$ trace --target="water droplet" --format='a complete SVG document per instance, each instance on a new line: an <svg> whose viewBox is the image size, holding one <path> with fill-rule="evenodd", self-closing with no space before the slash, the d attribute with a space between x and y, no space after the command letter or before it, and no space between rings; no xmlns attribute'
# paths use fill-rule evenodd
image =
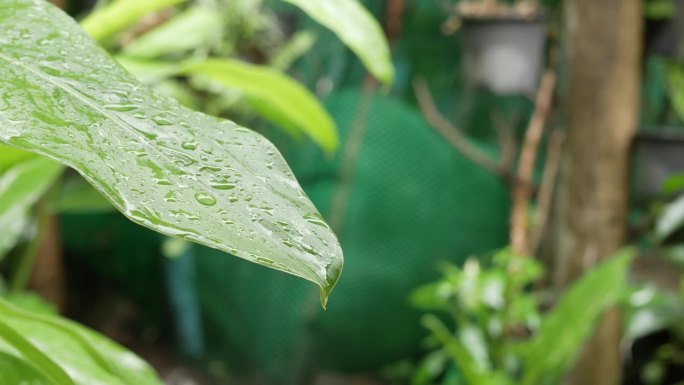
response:
<svg viewBox="0 0 684 385"><path fill-rule="evenodd" d="M222 168L213 166L207 165L203 165L205 166L200 167L199 171L203 172L204 171L209 171L218 172L222 170L220 169Z"/></svg>
<svg viewBox="0 0 684 385"><path fill-rule="evenodd" d="M136 105L124 104L112 104L104 106L106 107L106 108L114 111L125 112L134 110L138 108Z"/></svg>
<svg viewBox="0 0 684 385"><path fill-rule="evenodd" d="M195 194L195 197L198 202L206 206L213 206L217 203L215 198L207 193L200 192Z"/></svg>
<svg viewBox="0 0 684 385"><path fill-rule="evenodd" d="M186 150L195 150L197 147L198 143L196 142L189 141L187 142L182 143L182 148Z"/></svg>
<svg viewBox="0 0 684 385"><path fill-rule="evenodd" d="M303 218L308 221L308 222L322 227L326 227L327 228L328 226L325 221L321 218L319 214L313 213L308 213L310 214L306 214Z"/></svg>
<svg viewBox="0 0 684 385"><path fill-rule="evenodd" d="M260 257L256 257L256 262L262 264L270 265L274 265L275 262L273 260L266 258Z"/></svg>
<svg viewBox="0 0 684 385"><path fill-rule="evenodd" d="M226 183L214 183L216 184L211 184L211 187L216 189L219 190L231 190L235 188L236 187L234 184Z"/></svg>
<svg viewBox="0 0 684 385"><path fill-rule="evenodd" d="M152 117L153 122L160 126L172 125L174 123L161 115L156 115Z"/></svg>
<svg viewBox="0 0 684 385"><path fill-rule="evenodd" d="M286 246L291 248L296 246L288 240L283 240L282 243Z"/></svg>

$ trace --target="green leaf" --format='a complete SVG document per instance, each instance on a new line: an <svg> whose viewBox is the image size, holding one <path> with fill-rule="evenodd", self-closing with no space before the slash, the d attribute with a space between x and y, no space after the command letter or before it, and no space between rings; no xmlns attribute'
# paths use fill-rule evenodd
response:
<svg viewBox="0 0 684 385"><path fill-rule="evenodd" d="M646 0L644 4L644 13L647 19L661 20L671 18L675 16L677 10L675 2L672 0Z"/></svg>
<svg viewBox="0 0 684 385"><path fill-rule="evenodd" d="M388 45L381 27L369 12L356 0L283 0L298 7L307 13L310 17L334 32L361 60L369 71L378 79L387 85L393 83L394 69Z"/></svg>
<svg viewBox="0 0 684 385"><path fill-rule="evenodd" d="M145 84L155 85L161 81L178 74L182 67L180 64L167 62L133 58L120 56L115 57L115 58L119 64L136 77L141 82Z"/></svg>
<svg viewBox="0 0 684 385"><path fill-rule="evenodd" d="M0 258L15 245L27 223L29 210L56 180L62 170L61 165L48 159L40 157L34 157L19 163L0 176Z"/></svg>
<svg viewBox="0 0 684 385"><path fill-rule="evenodd" d="M19 354L38 369L53 382L58 385L75 385L71 378L63 369L26 337L6 323L3 316L0 320L0 349L7 352L15 352Z"/></svg>
<svg viewBox="0 0 684 385"><path fill-rule="evenodd" d="M678 230L684 225L684 194L665 206L661 215L657 218L655 232L656 238L661 242Z"/></svg>
<svg viewBox="0 0 684 385"><path fill-rule="evenodd" d="M76 169L120 211L135 222L167 235L183 238L231 253L245 259L310 280L321 287L321 300L325 303L341 272L343 260L339 244L332 231L303 192L283 158L271 143L254 131L188 109L140 84L105 53L67 15L47 2L36 0L5 0L0 10L0 68L0 142L47 156Z"/></svg>
<svg viewBox="0 0 684 385"><path fill-rule="evenodd" d="M82 27L95 39L101 41L121 31L136 22L143 16L184 2L185 0L116 0L100 8L87 16L81 23Z"/></svg>
<svg viewBox="0 0 684 385"><path fill-rule="evenodd" d="M8 169L20 162L30 158L36 157L35 154L17 149L3 145L0 145L0 174L4 173Z"/></svg>
<svg viewBox="0 0 684 385"><path fill-rule="evenodd" d="M287 129L303 131L328 152L334 151L337 147L339 142L335 125L331 118L315 97L303 86L282 73L264 66L251 65L240 61L227 59L209 59L202 62L186 65L183 72L189 75L198 76L227 88L239 90L248 98L253 108L268 120Z"/></svg>
<svg viewBox="0 0 684 385"><path fill-rule="evenodd" d="M0 383L9 385L14 384L41 385L58 385L43 374L32 365L18 357L0 351Z"/></svg>
<svg viewBox="0 0 684 385"><path fill-rule="evenodd" d="M601 315L609 308L615 305L624 292L627 272L634 255L630 248L591 270L578 280L568 289L555 307L544 319L538 333L528 342L523 345L521 350L524 372L523 385L538 384L541 379L548 375L560 375L571 366L586 339L592 332Z"/></svg>
<svg viewBox="0 0 684 385"><path fill-rule="evenodd" d="M509 380L499 372L493 371L487 367L488 363L480 361L472 355L470 347L468 346L456 336L451 334L443 323L437 317L430 315L425 315L422 321L424 326L430 330L435 338L443 345L446 352L457 366L464 379L466 384L491 385L504 385L511 384Z"/></svg>
<svg viewBox="0 0 684 385"><path fill-rule="evenodd" d="M270 65L277 70L284 71L288 70L296 60L297 60L312 49L316 40L316 35L310 31L301 31L294 34L288 41L274 56L270 61Z"/></svg>
<svg viewBox="0 0 684 385"><path fill-rule="evenodd" d="M12 305L0 299L0 350L11 353L17 352L28 360L60 385L65 384L88 385L100 384L115 385L156 385L160 383L155 373L144 361L115 343L77 324L58 317L28 312Z"/></svg>
<svg viewBox="0 0 684 385"><path fill-rule="evenodd" d="M672 103L672 107L680 121L684 121L684 65L672 61L667 65L668 85L668 92Z"/></svg>
<svg viewBox="0 0 684 385"><path fill-rule="evenodd" d="M104 198L101 194L82 178L70 178L61 183L54 199L51 203L51 210L64 214L104 213L111 212L115 210L111 203Z"/></svg>
<svg viewBox="0 0 684 385"><path fill-rule="evenodd" d="M680 174L674 174L667 177L663 182L661 188L661 193L668 195L674 195L684 191L684 174L678 173Z"/></svg>
<svg viewBox="0 0 684 385"><path fill-rule="evenodd" d="M221 29L221 22L219 13L215 10L207 7L196 6L176 16L169 21L157 27L141 36L124 48L123 54L132 57L152 59L160 56L188 51L202 46L216 39L216 35Z"/></svg>
<svg viewBox="0 0 684 385"><path fill-rule="evenodd" d="M423 316L422 322L425 327L430 330L436 339L444 346L445 350L455 363L459 369L468 384L483 384L488 383L487 374L478 362L470 354L467 349L459 340L456 336L451 334L443 323L437 317L430 315Z"/></svg>

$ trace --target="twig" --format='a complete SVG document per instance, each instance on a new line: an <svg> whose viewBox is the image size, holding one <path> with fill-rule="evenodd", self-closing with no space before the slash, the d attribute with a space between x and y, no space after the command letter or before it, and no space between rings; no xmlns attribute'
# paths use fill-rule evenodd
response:
<svg viewBox="0 0 684 385"><path fill-rule="evenodd" d="M402 22L406 7L405 0L391 0L387 2L386 11L386 17L385 26L387 38L391 45L393 45L401 35L403 24Z"/></svg>
<svg viewBox="0 0 684 385"><path fill-rule="evenodd" d="M537 197L537 208L532 223L532 233L530 237L530 250L533 254L539 247L544 234L551 209L553 200L553 194L560 163L562 153L562 149L565 138L565 133L559 130L553 132L549 141L541 185Z"/></svg>
<svg viewBox="0 0 684 385"><path fill-rule="evenodd" d="M417 100L422 113L426 119L434 129L446 139L451 146L471 161L475 163L506 180L510 179L510 173L504 169L491 157L483 151L471 144L466 136L456 127L450 122L444 118L438 110L431 95L426 83L423 79L415 79L413 84Z"/></svg>
<svg viewBox="0 0 684 385"><path fill-rule="evenodd" d="M491 118L497 132L497 136L501 153L500 162L500 167L506 170L512 170L514 164L518 149L514 134L514 127L516 127L522 117L522 114L518 113L514 115L514 118L506 119L497 111L491 111Z"/></svg>
<svg viewBox="0 0 684 385"><path fill-rule="evenodd" d="M532 180L539 143L541 139L545 122L550 110L555 87L555 74L549 70L544 74L535 102L535 109L530 121L521 149L517 179L524 183L513 183L513 206L511 216L511 242L513 254L526 255L530 252L528 240L529 233L528 228L528 210L530 198L533 192L530 181Z"/></svg>

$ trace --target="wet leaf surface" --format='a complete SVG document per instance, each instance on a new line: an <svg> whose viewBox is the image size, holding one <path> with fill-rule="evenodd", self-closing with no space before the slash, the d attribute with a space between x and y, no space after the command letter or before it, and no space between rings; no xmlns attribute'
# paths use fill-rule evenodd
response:
<svg viewBox="0 0 684 385"><path fill-rule="evenodd" d="M184 238L225 251L251 261L307 279L320 285L323 304L339 277L343 261L340 247L334 235L300 187L281 155L271 143L253 131L188 109L140 84L89 38L72 19L48 3L40 0L5 0L0 5L0 67L0 142L47 156L76 169L126 216L137 223L168 235Z"/></svg>

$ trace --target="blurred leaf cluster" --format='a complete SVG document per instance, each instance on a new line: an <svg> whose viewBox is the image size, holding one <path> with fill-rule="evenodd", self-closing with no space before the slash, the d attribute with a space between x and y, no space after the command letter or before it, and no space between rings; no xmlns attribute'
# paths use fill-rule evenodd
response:
<svg viewBox="0 0 684 385"><path fill-rule="evenodd" d="M556 384L571 366L585 340L591 333L600 316L619 301L626 289L626 274L633 256L633 250L626 250L587 273L557 299L551 309L546 311L552 295L538 288L543 276L543 267L533 259L513 254L507 248L495 254L489 261L469 259L462 268L451 265L443 265L441 280L416 289L410 300L419 309L430 313L423 317L424 326L431 332L425 344L431 351L412 371L410 383L414 385L449 385L472 384L509 385L515 384L530 385Z"/></svg>
<svg viewBox="0 0 684 385"><path fill-rule="evenodd" d="M684 228L684 178L679 174L673 174L663 182L661 197L651 202L649 214L653 219L644 242L653 255L645 257L649 260L664 264L672 270L672 274L679 276L678 285L674 290L661 283L655 282L634 283L625 302L624 325L625 323L624 340L633 342L665 331L670 338L658 346L638 363L639 367L638 375L642 382L649 385L662 385L668 383L668 367L684 366L684 273L684 247L682 243L681 232Z"/></svg>

